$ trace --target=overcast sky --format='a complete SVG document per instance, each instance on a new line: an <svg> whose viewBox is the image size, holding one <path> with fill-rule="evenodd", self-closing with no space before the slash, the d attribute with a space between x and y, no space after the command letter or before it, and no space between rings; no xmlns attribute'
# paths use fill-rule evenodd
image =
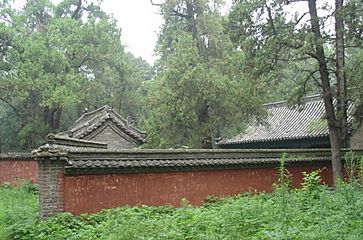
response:
<svg viewBox="0 0 363 240"><path fill-rule="evenodd" d="M140 57L152 64L156 58L153 51L157 40L157 35L163 22L161 15L157 13L160 9L156 6L152 6L150 0L103 0L101 8L108 13L112 13L118 21L118 25L122 30L122 42L127 45L127 50L133 53L136 57ZM231 4L232 0L225 0L226 7L221 12L227 12L227 10ZM163 2L160 0L154 0L155 3Z"/></svg>
<svg viewBox="0 0 363 240"><path fill-rule="evenodd" d="M156 58L154 50L157 39L157 35L163 22L157 6L152 6L150 0L103 0L101 7L107 14L112 14L117 21L119 26L122 30L122 35L121 39L123 44L126 45L126 51L129 51L137 57L141 57L145 60L152 64ZM14 6L21 8L26 2L26 0L14 0ZM62 0L51 0L53 3L57 4ZM155 3L159 3L163 0L154 0ZM231 2L231 0L225 0L227 3Z"/></svg>
<svg viewBox="0 0 363 240"><path fill-rule="evenodd" d="M158 11L159 11L158 7L151 5L150 0L103 0L101 7L105 12L113 15L118 22L118 26L122 29L122 42L126 47L126 51L132 52L136 57L140 57L152 64L156 58L153 51L157 40L157 34L162 24L162 18ZM25 4L27 0L14 0L14 6L21 9ZM62 0L51 0L53 3L57 4Z"/></svg>
<svg viewBox="0 0 363 240"><path fill-rule="evenodd" d="M122 29L122 41L125 46L126 44L126 51L132 52L136 57L140 57L152 64L156 58L154 54L154 50L157 39L157 34L159 31L162 24L162 17L158 12L159 10L157 6L152 6L149 0L104 0L100 7L108 13L113 15L118 22L118 26ZM291 13L297 11L301 13L307 11L307 3L295 3L290 9ZM224 8L223 12L226 13L231 4L232 0L225 0L227 6ZM15 0L15 5L22 6L25 4L26 0ZM318 3L320 4L328 2L332 2L332 0L327 0ZM61 2L60 0L50 0L55 3ZM154 1L158 3L158 0Z"/></svg>
<svg viewBox="0 0 363 240"><path fill-rule="evenodd" d="M158 13L158 7L151 5L150 0L122 0L118 1L112 0L104 0L101 6L102 9L108 13L113 14L118 21L118 25L122 30L122 42L127 46L126 50L132 52L137 57L141 57L152 64L155 59L153 52L157 38L157 34L162 24L162 18Z"/></svg>

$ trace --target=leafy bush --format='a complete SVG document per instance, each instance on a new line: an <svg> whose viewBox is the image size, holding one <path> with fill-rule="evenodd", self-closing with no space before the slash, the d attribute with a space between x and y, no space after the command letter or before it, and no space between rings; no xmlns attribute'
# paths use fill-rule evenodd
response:
<svg viewBox="0 0 363 240"><path fill-rule="evenodd" d="M316 195L316 194L318 191L322 181L321 178L320 174L322 170L315 170L309 173L305 172L302 172L303 176L302 191L306 191L307 192L310 194L312 194Z"/></svg>
<svg viewBox="0 0 363 240"><path fill-rule="evenodd" d="M27 187L19 188L4 187L0 188L0 239L67 239L71 240L94 239L207 239L361 239L363 235L363 187L356 183L343 183L333 190L319 184L320 178L317 171L304 174L304 181L302 189L284 189L278 188L274 193L248 194L223 198L209 197L206 204L197 208L192 206L185 200L182 208L141 206L137 207L125 207L105 210L95 214L89 215L73 216L68 213L63 213L42 221L38 221L38 204L37 195Z"/></svg>
<svg viewBox="0 0 363 240"><path fill-rule="evenodd" d="M15 188L8 184L6 184L0 187L0 239L8 239L12 235L14 239L24 234L22 232L23 226L32 226L38 224L38 196L34 192L29 190L33 188L30 183L26 183L21 188ZM19 232L19 235L14 235L15 232Z"/></svg>

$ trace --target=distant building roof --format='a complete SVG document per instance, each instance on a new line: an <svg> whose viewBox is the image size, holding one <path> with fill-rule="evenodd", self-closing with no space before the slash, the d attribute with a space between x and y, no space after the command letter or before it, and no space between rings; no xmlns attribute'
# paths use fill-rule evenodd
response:
<svg viewBox="0 0 363 240"><path fill-rule="evenodd" d="M67 131L56 134L56 138L62 137L66 137L67 141L76 139L89 140L89 142L106 143L108 148L122 149L129 148L135 148L146 142L146 133L132 126L127 120L122 117L109 106L105 105L105 106L84 114L79 118L76 121Z"/></svg>
<svg viewBox="0 0 363 240"><path fill-rule="evenodd" d="M325 114L324 102L320 96L311 96L304 99L305 103L302 106L293 108L288 106L286 101L271 103L263 105L267 108L267 115L265 124L254 123L248 126L246 131L230 139L222 141L218 145L222 145L252 143L268 142L284 140L294 140L327 137L329 136L328 126Z"/></svg>

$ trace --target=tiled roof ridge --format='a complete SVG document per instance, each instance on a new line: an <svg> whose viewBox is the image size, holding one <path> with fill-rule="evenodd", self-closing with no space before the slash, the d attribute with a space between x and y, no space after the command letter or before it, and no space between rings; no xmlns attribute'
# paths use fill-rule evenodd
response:
<svg viewBox="0 0 363 240"><path fill-rule="evenodd" d="M256 157L237 157L233 158L214 158L174 159L150 159L146 158L137 160L133 159L118 159L92 160L86 159L74 160L70 160L68 165L66 167L67 170L86 169L117 169L120 171L134 169L135 171L139 170L154 169L168 169L175 170L188 168L221 167L236 167L250 165L273 164L277 165L281 161L279 157L260 158ZM320 161L331 161L331 156L312 156L310 157L293 158L286 160L286 163L296 163Z"/></svg>
<svg viewBox="0 0 363 240"><path fill-rule="evenodd" d="M138 139L139 141L144 142L145 142L145 138L146 132L142 132L139 130L130 125L127 124L126 126L130 128L130 129L134 131L131 131L117 121L117 119L116 119L111 116L110 119L121 128L129 135L130 135Z"/></svg>
<svg viewBox="0 0 363 240"><path fill-rule="evenodd" d="M94 131L98 128L105 122L109 119L125 132L125 133L133 138L136 138L138 141L145 142L146 132L143 131L129 124L128 121L108 105L105 105L91 112L86 113L81 116L68 130L73 133L79 131L75 136L82 138L90 133ZM85 118L90 117L90 120Z"/></svg>
<svg viewBox="0 0 363 240"><path fill-rule="evenodd" d="M100 117L100 115L95 115L85 123L75 128L70 128L72 132L75 132L80 130L81 133L80 133L76 135L84 137L84 132L89 133L96 129L104 122L110 117L108 112L105 112L107 113ZM99 119L99 120L92 124L89 124L95 120L95 119ZM80 123L81 121L77 122ZM82 129L85 128L86 126L86 129ZM99 112L102 113L102 111ZM107 109L106 107L105 109ZM92 127L89 127L90 126Z"/></svg>
<svg viewBox="0 0 363 240"><path fill-rule="evenodd" d="M327 137L329 133L327 128L320 119L324 121L325 108L324 110L324 103L321 95L312 95L302 99L301 108L288 106L287 101L282 101L264 104L263 105L269 113L266 119L266 124L252 123L251 122L245 132L239 134L232 138L221 141L217 144L221 145L236 144L253 143L279 141L294 140Z"/></svg>
<svg viewBox="0 0 363 240"><path fill-rule="evenodd" d="M101 107L92 111L88 112L85 113L80 116L75 122L75 123L70 126L69 129L72 129L73 128L87 116L94 114L98 112L100 112L105 109L110 108L108 105L105 105ZM94 119L93 117L92 119Z"/></svg>
<svg viewBox="0 0 363 240"><path fill-rule="evenodd" d="M47 137L47 142L49 143L67 146L85 147L100 148L107 149L107 145L106 143L88 140L64 136L57 134L50 133Z"/></svg>
<svg viewBox="0 0 363 240"><path fill-rule="evenodd" d="M79 128L72 129L72 132L75 132L80 130L80 133L77 134L77 137L82 138L95 130L105 122L108 118L108 116L103 116L99 121L90 125L88 124L88 127L84 129L83 128L87 126L85 124L78 127ZM94 120L94 119L98 117L96 116L87 122L90 122Z"/></svg>
<svg viewBox="0 0 363 240"><path fill-rule="evenodd" d="M267 108L277 107L286 106L286 105L288 101L287 100L284 100L280 101L273 102L267 103L261 105ZM307 96L302 99L303 100L302 104L304 104L315 101L323 100L321 95L320 94L316 94L316 95Z"/></svg>
<svg viewBox="0 0 363 240"><path fill-rule="evenodd" d="M228 144L245 143L260 143L274 141L279 141L296 140L313 139L315 138L316 139L323 137L324 137L328 134L319 134L321 135L308 136L292 137L288 137L282 138L284 137L279 138L275 137L270 139L254 139L242 141L238 140L225 142L222 142L222 144Z"/></svg>
<svg viewBox="0 0 363 240"><path fill-rule="evenodd" d="M255 165L279 165L282 153L286 152L288 155L286 162L288 164L297 164L311 162L325 162L331 160L331 156L330 149L234 149L179 149L175 150L167 149L133 149L113 151L107 150L95 150L89 151L84 151L72 150L68 151L68 162L66 169L66 174L80 174L95 171L125 172L162 171L171 171L201 169L228 168L236 168ZM343 149L343 153L349 151L349 149Z"/></svg>
<svg viewBox="0 0 363 240"><path fill-rule="evenodd" d="M112 109L111 110L115 116L116 116L121 119L122 119L127 126L141 134L146 134L146 131L143 131L127 123L129 122L125 119L118 113Z"/></svg>
<svg viewBox="0 0 363 240"><path fill-rule="evenodd" d="M77 149L70 151L70 153L82 154L84 153L88 154L89 153L95 154L95 153L115 155L113 154L123 154L127 156L135 154L137 155L150 154L156 154L154 155L163 154L171 154L176 157L179 154L237 154L239 157L239 154L279 154L280 157L283 153L292 154L292 155L301 153L308 154L323 153L329 154L331 149L323 148L301 149L291 149L287 148L275 149L217 149L188 149L179 148L175 149L93 149L92 151ZM350 151L350 148L343 148L342 151Z"/></svg>
<svg viewBox="0 0 363 240"><path fill-rule="evenodd" d="M119 123L119 121L114 117L107 113L107 115L101 118L100 119L99 121L91 125L88 128L81 130L81 132L77 134L79 136L78 137L82 138L94 131L98 128L104 123L108 120L110 120L119 127L127 134L132 137L133 137L142 142L145 142L145 140L142 134L146 134L144 133L136 132L136 133L126 128L129 127L133 130L135 129L130 127L133 127L129 125L126 124L128 123ZM76 131L83 128L83 126L73 130Z"/></svg>
<svg viewBox="0 0 363 240"><path fill-rule="evenodd" d="M0 160L33 160L33 158L31 152L2 152L4 153L0 153Z"/></svg>

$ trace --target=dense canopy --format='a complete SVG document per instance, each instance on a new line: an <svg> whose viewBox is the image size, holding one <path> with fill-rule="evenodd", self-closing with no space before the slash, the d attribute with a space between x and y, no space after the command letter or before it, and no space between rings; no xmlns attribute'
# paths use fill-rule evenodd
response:
<svg viewBox="0 0 363 240"><path fill-rule="evenodd" d="M300 1L245 0L234 1L230 9L222 16L223 2L218 0L178 0L150 2L162 16L164 21L159 33L155 53L159 57L153 66L125 51L121 31L117 26L117 21L101 9L98 1L64 0L56 4L49 0L28 0L22 9L15 9L10 1L0 1L0 135L0 151L25 150L33 148L42 142L47 133L61 131L68 128L72 122L85 112L107 104L134 121L136 126L149 132L146 147L153 148L213 148L215 138L232 136L242 131L251 119L263 120L266 114L260 104L271 101L288 100L292 104L298 104L305 95L319 94L323 97L334 163L340 158L339 148L347 146L347 101L354 101L358 107L362 104L363 4L358 0L339 0L324 2L314 0ZM341 171L338 165L333 165L335 173ZM334 107L333 98L338 103Z"/></svg>

